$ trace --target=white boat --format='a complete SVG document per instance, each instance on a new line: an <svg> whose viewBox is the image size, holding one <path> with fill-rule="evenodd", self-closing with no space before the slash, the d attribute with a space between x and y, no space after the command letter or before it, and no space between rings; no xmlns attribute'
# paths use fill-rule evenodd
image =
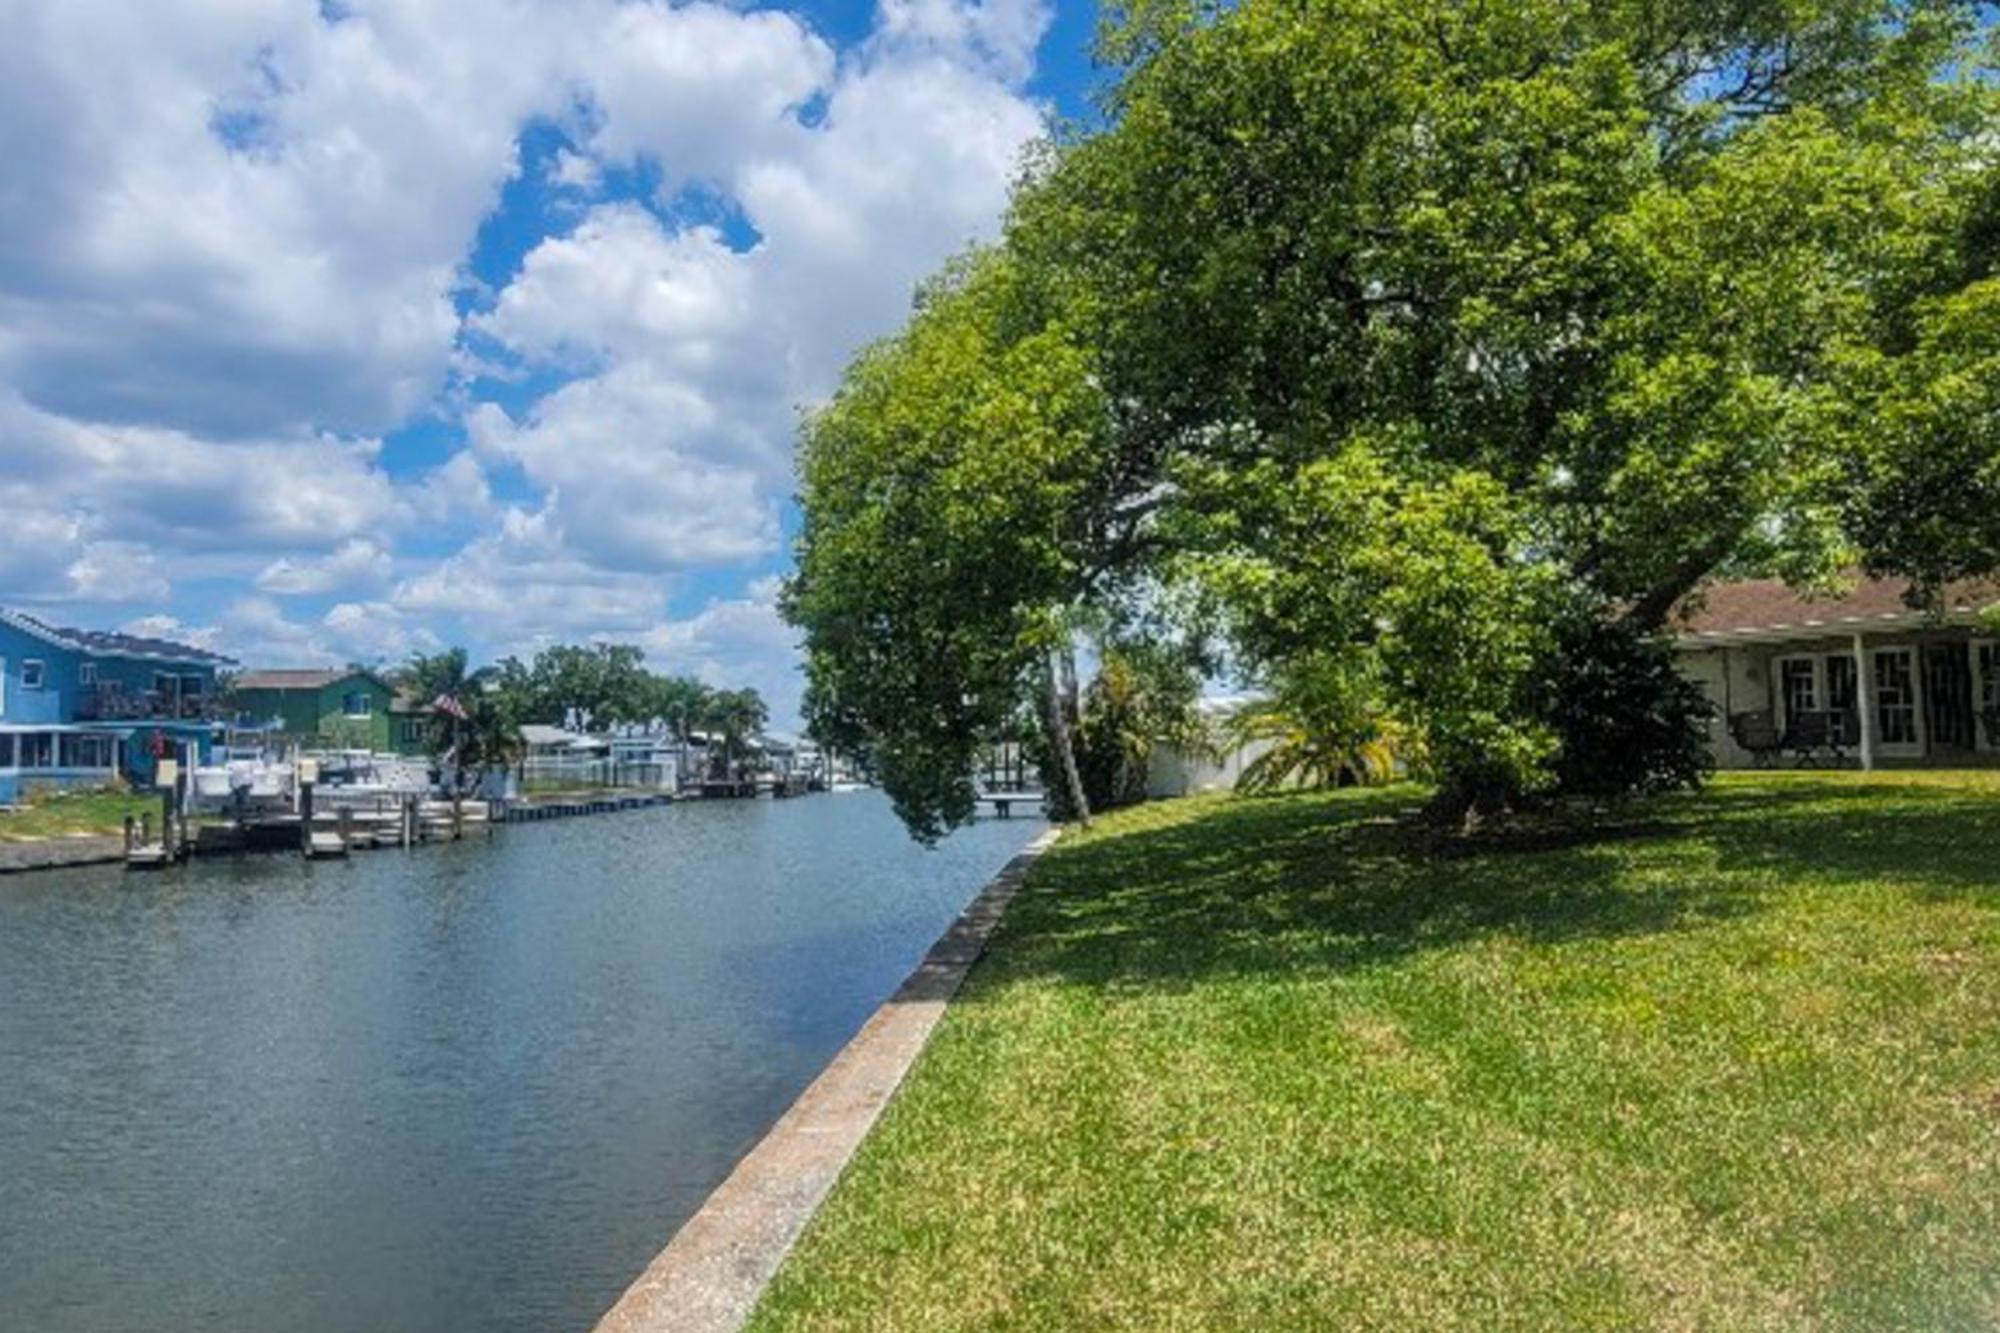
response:
<svg viewBox="0 0 2000 1333"><path fill-rule="evenodd" d="M428 798L434 791L429 761L425 759L355 750L309 752L303 757L317 762L319 775L316 790L316 808L357 807L399 802L406 797Z"/></svg>
<svg viewBox="0 0 2000 1333"><path fill-rule="evenodd" d="M296 773L291 763L264 757L225 757L222 762L195 768L191 773L192 801L197 810L208 812L246 811L263 813L291 808L296 790Z"/></svg>

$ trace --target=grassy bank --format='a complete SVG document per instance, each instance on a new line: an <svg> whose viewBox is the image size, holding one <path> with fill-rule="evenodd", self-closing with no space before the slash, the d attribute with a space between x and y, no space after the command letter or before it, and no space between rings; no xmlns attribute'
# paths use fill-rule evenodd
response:
<svg viewBox="0 0 2000 1333"><path fill-rule="evenodd" d="M87 791L40 794L23 807L0 812L0 841L16 841L85 834L121 834L125 815L150 815L157 824L160 814L160 798L156 795Z"/></svg>
<svg viewBox="0 0 2000 1333"><path fill-rule="evenodd" d="M1786 776L1722 781L1702 796L1665 801L1591 842L1421 854L1391 818L1414 799L1398 792L1169 802L1110 817L1045 857L909 1081L764 1299L754 1329L1543 1328L1561 1326L1984 1328L2000 1323L2000 777L1967 775Z"/></svg>

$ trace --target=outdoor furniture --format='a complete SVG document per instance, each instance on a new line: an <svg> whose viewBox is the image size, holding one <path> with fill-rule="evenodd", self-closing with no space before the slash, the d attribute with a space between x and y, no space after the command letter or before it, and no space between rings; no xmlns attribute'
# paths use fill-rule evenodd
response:
<svg viewBox="0 0 2000 1333"><path fill-rule="evenodd" d="M1763 767L1774 763L1784 750L1784 742L1768 712L1760 710L1732 714L1728 720L1728 729L1737 746L1749 754L1756 766Z"/></svg>
<svg viewBox="0 0 2000 1333"><path fill-rule="evenodd" d="M1981 710L1977 715L1989 748L2000 750L2000 709L1989 708Z"/></svg>
<svg viewBox="0 0 2000 1333"><path fill-rule="evenodd" d="M1839 763L1845 760L1845 745L1835 733L1832 713L1820 710L1798 712L1791 717L1783 738L1783 748L1791 753L1796 763L1802 768L1817 762Z"/></svg>

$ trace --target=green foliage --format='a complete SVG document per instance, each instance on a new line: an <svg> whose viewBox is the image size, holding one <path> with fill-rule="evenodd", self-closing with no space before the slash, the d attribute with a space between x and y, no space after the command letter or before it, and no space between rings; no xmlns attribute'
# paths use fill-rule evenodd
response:
<svg viewBox="0 0 2000 1333"><path fill-rule="evenodd" d="M1528 691L1550 644L1546 626L1557 600L1550 569L1528 557L1524 523L1502 488L1482 473L1461 469L1423 482L1396 475L1381 449L1357 442L1336 455L1288 470L1270 462L1210 474L1185 486L1200 516L1189 520L1187 572L1216 596L1248 667L1290 682L1308 719L1333 728L1328 743L1343 745L1357 705L1332 683L1365 681L1379 711L1418 722L1430 762L1449 779L1447 797L1466 799L1542 786L1555 739L1527 703Z"/></svg>
<svg viewBox="0 0 2000 1333"><path fill-rule="evenodd" d="M530 665L510 658L501 664L502 675L519 700L524 720L551 725L600 729L622 723L652 722L658 700L658 679L644 668L642 650L633 645L600 643L584 645L553 645L538 652Z"/></svg>
<svg viewBox="0 0 2000 1333"><path fill-rule="evenodd" d="M1128 640L1103 644L1098 671L1083 693L1081 711L1075 726L1075 753L1085 794L1093 812L1144 801L1148 774L1156 750L1167 748L1195 757L1213 752L1214 738L1198 705L1202 682L1190 653L1184 647L1148 640ZM1038 753L1050 818L1065 821L1073 818L1064 778L1056 769L1057 759L1044 739Z"/></svg>
<svg viewBox="0 0 2000 1333"><path fill-rule="evenodd" d="M755 689L715 689L693 678L662 675L645 669L642 650L629 644L551 645L526 664L513 657L474 671L462 647L414 657L399 673L399 683L428 704L442 696L457 699L469 716L457 720L444 711L432 715L427 732L427 751L438 760L454 754L465 768L468 791L485 772L502 770L520 757L519 726L528 723L605 728L618 725L663 725L683 743L699 732L718 740L709 757L722 773L732 773L770 720L768 706Z"/></svg>
<svg viewBox="0 0 2000 1333"><path fill-rule="evenodd" d="M721 745L711 744L709 757L719 776L734 776L738 761L748 749L752 740L761 733L768 720L768 707L754 689L704 691L694 716L701 729Z"/></svg>
<svg viewBox="0 0 2000 1333"><path fill-rule="evenodd" d="M1858 540L1878 567L1910 574L1927 593L1954 579L1990 576L2000 565L2000 400L2000 278L1987 277L1939 299L1923 303L1916 312L1913 348L1903 358L1877 358L1857 380L1861 388L1849 403L1852 470L1858 475L1847 515Z"/></svg>
<svg viewBox="0 0 2000 1333"><path fill-rule="evenodd" d="M1090 572L1092 477L1106 411L1087 358L1061 328L1032 326L1012 266L998 255L975 256L928 290L908 330L862 354L831 403L806 423L800 464L804 526L784 607L809 642L807 710L815 736L839 748L870 747L883 783L914 835L931 838L972 814L971 774L979 751L1004 735L1064 631L1062 613Z"/></svg>
<svg viewBox="0 0 2000 1333"><path fill-rule="evenodd" d="M402 670L402 684L426 704L442 700L454 701L464 716L456 716L447 708L434 710L427 719L425 749L443 772L455 799L473 792L488 775L507 771L522 755L520 697L505 686L500 672L492 667L472 671L465 649L453 647L432 655L414 655Z"/></svg>
<svg viewBox="0 0 2000 1333"><path fill-rule="evenodd" d="M1619 796L1697 787L1714 765L1705 728L1714 710L1699 687L1676 671L1669 647L1624 625L1581 615L1565 624L1557 651L1540 686L1540 713L1559 744L1552 766L1561 792L1593 796Z"/></svg>
<svg viewBox="0 0 2000 1333"><path fill-rule="evenodd" d="M1650 629L1708 573L1732 558L1810 579L1847 561L1859 535L1901 566L1888 535L1842 527L1853 479L1841 430L1859 365L1902 357L1915 311L1966 280L1967 219L1983 196L1993 93L1963 73L1983 55L1969 7L1831 3L1728 6L1510 3L1439 10L1380 0L1312 5L1257 1L1223 8L1144 5L1119 36L1127 67L1109 99L1112 127L1052 156L1017 202L1008 242L1066 292L1124 413L1135 492L1169 479L1203 519L1177 529L1265 668L1306 652L1375 655L1391 706L1425 731L1435 764L1468 792L1532 791L1553 781L1557 740L1537 718L1530 686L1558 659L1545 625L1556 599L1582 598ZM1897 497L1895 463L1870 476L1884 530L1922 521ZM1937 484L1993 456L1979 413Z"/></svg>
<svg viewBox="0 0 2000 1333"><path fill-rule="evenodd" d="M1228 744L1236 749L1260 751L1243 768L1237 789L1251 793L1385 783L1395 775L1398 759L1411 766L1418 757L1407 734L1392 721L1383 705L1381 683L1366 669L1367 659L1356 654L1343 657L1302 657L1288 663L1268 696L1243 705L1232 714L1227 725Z"/></svg>
<svg viewBox="0 0 2000 1333"><path fill-rule="evenodd" d="M1993 264L2000 228L1988 38L1972 4L1891 0L1580 0L1431 7L1394 0L1250 0L1229 4L1141 3L1112 23L1104 129L1043 150L1016 193L1003 242L934 285L905 334L864 356L807 436L801 574L792 609L807 633L815 698L830 728L885 737L885 766L917 827L931 831L963 813L954 777L1080 607L1112 612L1154 580L1199 591L1253 671L1274 675L1299 658L1357 657L1390 711L1419 733L1452 806L1546 792L1566 773L1537 691L1564 662L1555 626L1578 605L1647 633L1718 568L1754 568L1819 581L1855 558L1929 582L1991 568L2000 549Z"/></svg>

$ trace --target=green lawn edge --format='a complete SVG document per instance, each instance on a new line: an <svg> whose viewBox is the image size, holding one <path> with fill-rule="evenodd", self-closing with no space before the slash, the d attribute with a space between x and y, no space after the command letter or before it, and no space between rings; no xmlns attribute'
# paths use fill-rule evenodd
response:
<svg viewBox="0 0 2000 1333"><path fill-rule="evenodd" d="M51 793L19 808L0 810L0 842L41 840L56 837L121 834L125 816L149 815L157 825L162 810L158 795L95 791Z"/></svg>
<svg viewBox="0 0 2000 1333"><path fill-rule="evenodd" d="M2000 774L1725 777L1701 795L1661 799L1604 822L1579 844L1420 852L1400 820L1418 798L1407 790L1163 802L1120 812L1067 836L1038 864L923 1056L759 1305L751 1330L1438 1328L1987 1328L2000 1316Z"/></svg>

